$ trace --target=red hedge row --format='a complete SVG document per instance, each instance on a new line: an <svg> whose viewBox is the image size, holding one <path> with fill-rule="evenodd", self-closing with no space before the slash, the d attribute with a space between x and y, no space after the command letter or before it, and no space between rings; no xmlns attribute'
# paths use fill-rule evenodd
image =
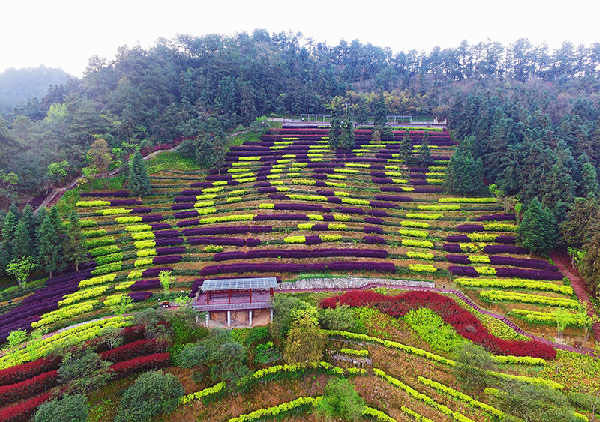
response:
<svg viewBox="0 0 600 422"><path fill-rule="evenodd" d="M58 385L58 370L53 370L14 384L6 385L0 387L0 405L6 405L21 400L30 398L40 393L50 389Z"/></svg>
<svg viewBox="0 0 600 422"><path fill-rule="evenodd" d="M169 353L158 353L141 357L130 360L120 362L112 365L108 370L113 376L113 379L118 379L142 372L164 368L170 364L170 357Z"/></svg>
<svg viewBox="0 0 600 422"><path fill-rule="evenodd" d="M100 357L104 360L110 361L116 363L130 360L141 356L150 355L158 353L163 353L167 347L167 342L160 342L155 339L151 339L149 340L143 339L119 346L113 349L100 353Z"/></svg>
<svg viewBox="0 0 600 422"><path fill-rule="evenodd" d="M42 373L58 369L61 361L61 358L57 356L50 356L52 357L43 358L30 362L0 370L0 386L8 385L17 383L38 375Z"/></svg>
<svg viewBox="0 0 600 422"><path fill-rule="evenodd" d="M0 421L7 422L29 422L37 410L38 407L51 399L51 393L47 392L17 405L3 408L0 412Z"/></svg>
<svg viewBox="0 0 600 422"><path fill-rule="evenodd" d="M391 316L398 318L415 309L426 307L437 313L444 321L450 325L463 337L481 345L493 354L539 357L545 359L554 359L557 351L550 346L537 341L510 341L501 339L489 334L479 319L466 310L460 307L454 300L434 292L424 291L411 291L395 296L388 296L371 291L355 291L322 300L320 306L326 308L334 308L339 304L344 304L353 307L373 307Z"/></svg>

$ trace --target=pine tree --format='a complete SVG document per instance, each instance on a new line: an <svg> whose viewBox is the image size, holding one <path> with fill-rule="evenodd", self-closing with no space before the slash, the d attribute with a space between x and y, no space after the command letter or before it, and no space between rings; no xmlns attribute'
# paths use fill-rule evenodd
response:
<svg viewBox="0 0 600 422"><path fill-rule="evenodd" d="M423 135L421 143L421 147L419 151L419 160L424 166L427 165L431 164L433 161L430 150L429 149L429 136L427 131L425 131L424 135Z"/></svg>
<svg viewBox="0 0 600 422"><path fill-rule="evenodd" d="M382 92L382 94L378 95L373 102L374 127L383 127L387 122L387 109L384 96Z"/></svg>
<svg viewBox="0 0 600 422"><path fill-rule="evenodd" d="M565 243L569 246L577 248L582 248L585 244L589 243L594 234L600 230L600 207L595 199L577 197L574 202L564 221L560 225L560 232Z"/></svg>
<svg viewBox="0 0 600 422"><path fill-rule="evenodd" d="M578 269L590 291L597 295L600 293L600 234L596 234L585 247L585 254L578 267Z"/></svg>
<svg viewBox="0 0 600 422"><path fill-rule="evenodd" d="M399 158L407 165L409 165L411 161L413 148L409 130L406 128L399 150Z"/></svg>
<svg viewBox="0 0 600 422"><path fill-rule="evenodd" d="M68 262L72 263L76 266L76 271L79 271L79 264L87 259L87 251L85 237L83 234L78 216L76 212L72 211L69 216L69 224L67 228L67 236L65 244L65 256Z"/></svg>
<svg viewBox="0 0 600 422"><path fill-rule="evenodd" d="M225 163L225 160L227 152L226 135L221 129L215 135L213 139L212 150L212 167L216 168L220 174L221 169Z"/></svg>
<svg viewBox="0 0 600 422"><path fill-rule="evenodd" d="M336 150L340 147L340 143L341 141L340 137L341 127L341 122L335 113L331 120L330 124L329 137L329 145L331 149Z"/></svg>
<svg viewBox="0 0 600 422"><path fill-rule="evenodd" d="M29 234L29 236L33 243L35 245L38 222L36 217L31 206L32 205L27 204L23 209L21 218L20 220L24 221Z"/></svg>
<svg viewBox="0 0 600 422"><path fill-rule="evenodd" d="M10 209L6 216L4 222L2 231L3 245L3 250L0 258L3 262L6 258L6 263L3 267L8 263L14 259L12 243L18 222L18 218L16 214Z"/></svg>
<svg viewBox="0 0 600 422"><path fill-rule="evenodd" d="M353 123L350 119L350 115L347 115L342 125L342 133L340 141L340 149L351 150L355 148L355 137Z"/></svg>
<svg viewBox="0 0 600 422"><path fill-rule="evenodd" d="M556 218L552 212L548 207L543 207L536 196L529 204L517 229L517 241L524 247L537 254L545 254L555 246L558 239L558 234Z"/></svg>
<svg viewBox="0 0 600 422"><path fill-rule="evenodd" d="M20 259L27 256L33 256L33 244L25 221L22 218L17 225L15 231L14 237L12 241L12 251L14 259Z"/></svg>
<svg viewBox="0 0 600 422"><path fill-rule="evenodd" d="M149 194L151 189L151 184L147 172L146 167L141 154L137 149L133 156L131 164L129 183L129 187L132 194L141 198L141 197Z"/></svg>
<svg viewBox="0 0 600 422"><path fill-rule="evenodd" d="M56 271L59 267L61 251L60 244L60 238L53 221L51 214L47 214L39 228L38 233L39 240L37 257L38 263L42 268L49 272L49 276L51 279L53 271Z"/></svg>

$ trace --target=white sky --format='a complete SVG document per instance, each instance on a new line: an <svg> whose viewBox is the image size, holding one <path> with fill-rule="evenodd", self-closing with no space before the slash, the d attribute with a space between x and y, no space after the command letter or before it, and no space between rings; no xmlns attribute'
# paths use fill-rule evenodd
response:
<svg viewBox="0 0 600 422"><path fill-rule="evenodd" d="M600 2L575 0L567 2L552 0L505 0L489 2L478 0L431 0L427 1L379 0L360 1L322 0L300 0L293 2L282 0L174 0L158 2L146 0L104 0L88 2L80 0L7 0L0 9L0 72L10 67L19 68L40 66L60 68L80 78L90 56L96 55L110 59L114 58L117 47L139 43L144 47L152 46L158 37L171 38L179 33L199 36L212 33L229 35L245 31L250 33L256 28L264 28L271 33L291 30L331 45L337 45L340 39L351 41L355 39L381 47L389 47L395 52L414 49L429 52L434 47L457 47L463 39L474 45L489 38L507 45L522 37L527 38L535 45L546 41L553 50L567 39L576 45L600 42L599 18Z"/></svg>

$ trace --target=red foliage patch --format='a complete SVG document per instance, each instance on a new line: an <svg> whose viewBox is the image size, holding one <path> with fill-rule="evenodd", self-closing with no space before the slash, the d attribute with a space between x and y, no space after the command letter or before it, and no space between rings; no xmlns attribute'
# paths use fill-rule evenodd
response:
<svg viewBox="0 0 600 422"><path fill-rule="evenodd" d="M27 399L35 395L48 390L54 387L58 384L58 373L56 369L55 371L46 372L32 378L13 384L0 387L0 405L3 405L15 402L19 400Z"/></svg>
<svg viewBox="0 0 600 422"><path fill-rule="evenodd" d="M411 310L426 307L437 313L444 321L450 325L463 337L481 345L492 353L502 355L525 356L537 357L550 360L556 358L556 350L550 346L537 341L511 341L498 338L490 334L479 319L466 310L460 307L454 300L434 292L422 291L412 291L396 296L388 296L370 291L360 291L356 292L348 292L336 297L328 298L321 301L320 306L324 308L334 308L339 304L343 304L353 307L373 307L391 316L398 318L403 316Z"/></svg>
<svg viewBox="0 0 600 422"><path fill-rule="evenodd" d="M51 398L51 393L48 392L14 406L6 407L0 411L0 421L7 422L26 422L30 421L39 406Z"/></svg>

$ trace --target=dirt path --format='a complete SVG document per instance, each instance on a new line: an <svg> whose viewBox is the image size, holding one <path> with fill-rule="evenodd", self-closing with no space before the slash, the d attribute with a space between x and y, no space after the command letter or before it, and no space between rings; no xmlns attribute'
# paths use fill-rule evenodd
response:
<svg viewBox="0 0 600 422"><path fill-rule="evenodd" d="M570 260L565 251L553 251L550 255L551 258L562 273L562 274L568 278L574 291L577 296L578 300L586 306L588 310L587 314L590 316L596 315L594 308L587 291L585 283L580 276L577 270L571 266ZM598 343L600 340L600 322L596 322L593 326L592 330L596 340Z"/></svg>

